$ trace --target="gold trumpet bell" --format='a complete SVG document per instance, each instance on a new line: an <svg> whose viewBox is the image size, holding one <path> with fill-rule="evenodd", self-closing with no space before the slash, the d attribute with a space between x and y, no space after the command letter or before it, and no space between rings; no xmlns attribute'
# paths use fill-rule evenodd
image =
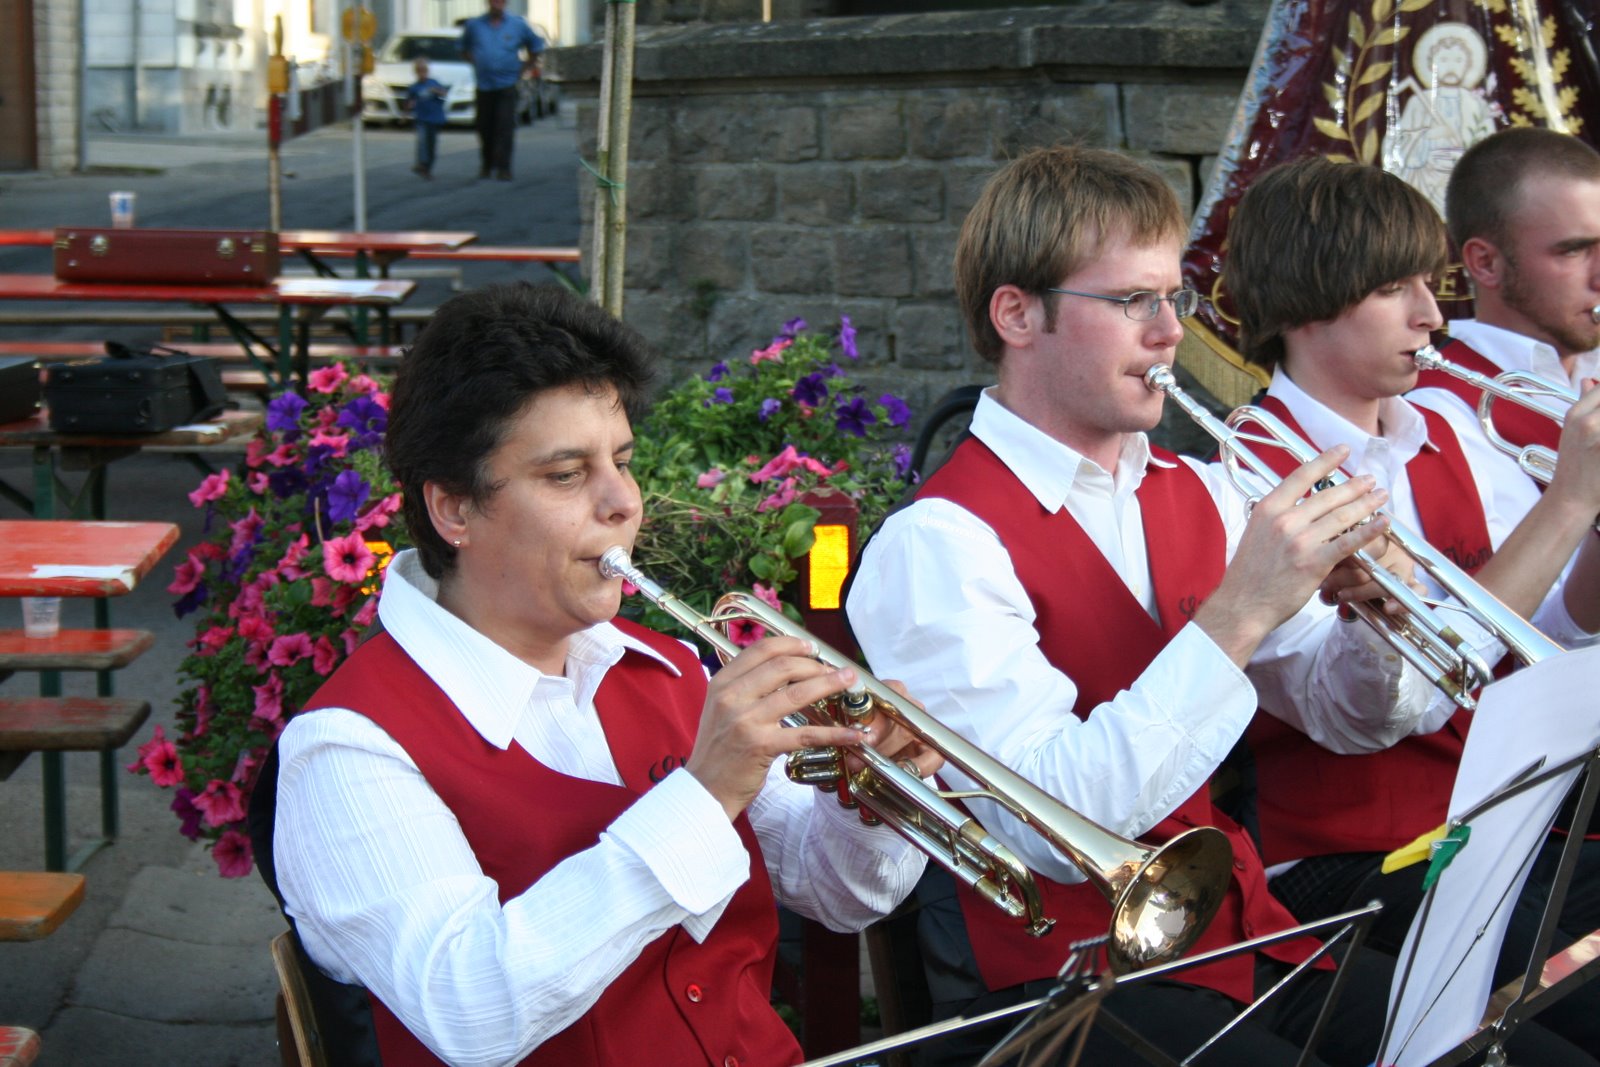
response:
<svg viewBox="0 0 1600 1067"><path fill-rule="evenodd" d="M1232 848L1225 834L1212 826L1191 829L1126 864L1121 872L1109 872L1109 880L1116 891L1107 957L1113 972L1121 974L1180 958L1199 938L1220 908L1231 880Z"/></svg>

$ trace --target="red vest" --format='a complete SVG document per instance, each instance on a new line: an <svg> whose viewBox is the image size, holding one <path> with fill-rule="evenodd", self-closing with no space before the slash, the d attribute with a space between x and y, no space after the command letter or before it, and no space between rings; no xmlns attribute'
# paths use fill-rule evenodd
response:
<svg viewBox="0 0 1600 1067"><path fill-rule="evenodd" d="M1220 582L1225 566L1227 535L1204 483L1182 463L1171 469L1150 465L1138 492L1160 622L1152 618L1066 510L1050 515L985 444L969 438L920 490L917 497L950 499L989 524L999 536L1034 607L1042 653L1077 684L1079 695L1073 712L1082 718L1132 684ZM986 984L994 990L1057 974L1071 941L1105 934L1111 916L1108 902L1088 884L1065 885L1039 876L1046 914L1059 920L1052 934L1036 939L966 889L959 894L974 951ZM1292 927L1296 920L1269 894L1259 856L1246 831L1213 807L1208 782L1140 839L1158 844L1196 826L1215 826L1227 834L1235 856L1233 878L1219 912L1193 950L1199 953ZM1243 1003L1252 998L1254 963L1250 956L1238 956L1184 973L1183 981L1213 989ZM1317 945L1304 938L1268 947L1266 954L1284 961L1300 963ZM1177 462L1169 453L1157 452L1157 458Z"/></svg>
<svg viewBox="0 0 1600 1067"><path fill-rule="evenodd" d="M653 646L680 669L680 679L654 659L630 651L607 673L595 700L623 787L570 777L544 767L515 744L503 751L483 740L430 677L385 633L358 648L306 706L350 708L370 718L402 746L458 821L485 873L498 883L501 903L520 894L561 860L594 844L606 827L691 751L705 693L702 668L683 645L618 619L616 626ZM752 857L749 879L733 898L704 945L675 927L645 947L584 1016L536 1048L522 1064L609 1065L645 1058L651 1063L695 1067L732 1062L754 1065L798 1063L803 1058L792 1035L769 1005L777 933L774 901L761 851L746 817L734 824ZM385 1067L441 1062L373 995L370 1006Z"/></svg>
<svg viewBox="0 0 1600 1067"><path fill-rule="evenodd" d="M1442 729L1424 736L1409 736L1381 751L1356 755L1335 754L1269 714L1258 714L1247 736L1256 762L1259 826L1263 853L1269 864L1343 852L1389 852L1443 822L1472 713L1459 709ZM1420 408L1436 452L1425 447L1406 467L1422 524L1421 534L1470 572L1480 568L1493 552L1475 485L1457 437L1439 414ZM1279 399L1269 395L1260 405L1317 448ZM1298 466L1284 450L1263 449L1260 455L1282 476Z"/></svg>
<svg viewBox="0 0 1600 1067"><path fill-rule="evenodd" d="M1493 410L1495 427L1501 436L1520 447L1536 444L1558 450L1561 427L1554 422L1520 405L1495 400ZM1423 370L1419 374L1416 388L1432 387L1447 390L1460 398L1475 412L1483 391L1475 386L1441 370ZM1502 369L1461 341L1452 339L1439 351L1443 358L1491 378L1502 373Z"/></svg>

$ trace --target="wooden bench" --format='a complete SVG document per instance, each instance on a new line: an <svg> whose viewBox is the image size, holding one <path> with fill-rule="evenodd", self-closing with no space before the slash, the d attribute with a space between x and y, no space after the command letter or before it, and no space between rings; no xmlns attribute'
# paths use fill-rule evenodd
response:
<svg viewBox="0 0 1600 1067"><path fill-rule="evenodd" d="M80 904L84 896L85 878L81 874L57 872L24 872L0 871L0 941L28 941L42 939L54 931Z"/></svg>
<svg viewBox="0 0 1600 1067"><path fill-rule="evenodd" d="M154 636L150 631L127 629L62 630L51 638L30 638L21 630L0 630L0 675L21 670L98 671L117 669L128 664L153 646Z"/></svg>
<svg viewBox="0 0 1600 1067"><path fill-rule="evenodd" d="M0 752L67 751L106 751L118 749L129 740L151 713L148 701L113 697L67 697L0 697Z"/></svg>
<svg viewBox="0 0 1600 1067"><path fill-rule="evenodd" d="M0 340L0 357L33 358L45 363L97 358L106 355L105 342L85 341L24 341ZM377 365L393 365L404 355L405 347L398 345L363 345L332 343L313 343L308 349L313 362L330 362L347 360ZM238 344L226 342L173 342L172 346L193 355L213 358L223 363L244 364L250 359Z"/></svg>

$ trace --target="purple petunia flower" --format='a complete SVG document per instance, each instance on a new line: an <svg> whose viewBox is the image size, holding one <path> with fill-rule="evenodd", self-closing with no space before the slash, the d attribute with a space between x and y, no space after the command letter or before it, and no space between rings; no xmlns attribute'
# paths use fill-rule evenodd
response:
<svg viewBox="0 0 1600 1067"><path fill-rule="evenodd" d="M781 409L783 402L775 398L767 398L762 401L758 413L759 420L763 422L768 421L770 417Z"/></svg>
<svg viewBox="0 0 1600 1067"><path fill-rule="evenodd" d="M784 323L778 338L783 338L794 339L799 332L805 330L807 326L806 320L800 317L796 317Z"/></svg>
<svg viewBox="0 0 1600 1067"><path fill-rule="evenodd" d="M284 392L267 404L266 425L268 430L276 432L291 432L299 429L299 417L307 405L307 400L292 392Z"/></svg>
<svg viewBox="0 0 1600 1067"><path fill-rule="evenodd" d="M867 426L876 423L877 418L862 398L856 397L845 403L841 403L836 410L835 417L836 427L843 432L859 438L865 436Z"/></svg>
<svg viewBox="0 0 1600 1067"><path fill-rule="evenodd" d="M911 471L912 449L904 443L898 443L891 449L891 456L895 472L902 479L907 478Z"/></svg>
<svg viewBox="0 0 1600 1067"><path fill-rule="evenodd" d="M844 370L838 366L837 362L831 362L824 368L820 372L824 378L834 378L843 377L845 374Z"/></svg>
<svg viewBox="0 0 1600 1067"><path fill-rule="evenodd" d="M355 470L347 469L338 474L328 492L328 517L335 522L352 521L370 495L370 486Z"/></svg>
<svg viewBox="0 0 1600 1067"><path fill-rule="evenodd" d="M191 840L196 840L200 837L202 814L193 803L194 793L189 789L180 787L176 791L170 810L177 814L181 821L179 831L182 835Z"/></svg>
<svg viewBox="0 0 1600 1067"><path fill-rule="evenodd" d="M840 348L846 356L853 360L858 359L858 352L856 344L856 329L852 326L849 315L841 315L839 337Z"/></svg>
<svg viewBox="0 0 1600 1067"><path fill-rule="evenodd" d="M176 618L182 618L199 609L205 602L209 594L207 585L203 582L199 582L186 594L174 603L173 607Z"/></svg>
<svg viewBox="0 0 1600 1067"><path fill-rule="evenodd" d="M734 397L731 389L724 387L719 387L714 391L712 396L703 402L703 407L709 407L715 404L732 404Z"/></svg>
<svg viewBox="0 0 1600 1067"><path fill-rule="evenodd" d="M728 364L723 361L718 361L705 376L704 380L708 382L716 382L721 380L726 377L729 372Z"/></svg>
<svg viewBox="0 0 1600 1067"><path fill-rule="evenodd" d="M369 395L360 395L353 398L342 407L335 424L352 431L356 436L356 443L360 448L370 444L372 439L386 430L387 422L387 411Z"/></svg>
<svg viewBox="0 0 1600 1067"><path fill-rule="evenodd" d="M911 410L905 402L893 394L884 394L879 398L879 402L885 409L887 418L891 426L897 428L905 426L911 418Z"/></svg>
<svg viewBox="0 0 1600 1067"><path fill-rule="evenodd" d="M829 396L829 391L820 373L812 373L798 380L792 390L792 394L796 400L802 404L812 407L818 406Z"/></svg>

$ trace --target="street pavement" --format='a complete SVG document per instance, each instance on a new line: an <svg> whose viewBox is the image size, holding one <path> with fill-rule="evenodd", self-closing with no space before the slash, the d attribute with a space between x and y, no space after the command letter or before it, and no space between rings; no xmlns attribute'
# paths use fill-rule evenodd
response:
<svg viewBox="0 0 1600 1067"><path fill-rule="evenodd" d="M0 1022L31 1027L44 1039L39 1065L181 1065L185 1067L269 1067L279 1062L273 1017L276 983L267 944L284 926L260 878L221 879L208 852L180 837L169 792L155 788L146 777L120 774L122 836L86 862L86 901L54 934L38 942L0 944ZM412 138L408 131L368 130L368 229L475 230L484 244L574 245L579 232L575 133L569 104L558 117L519 131L514 182L477 182L476 140L470 131L445 131L432 183L410 174ZM134 189L140 226L261 227L267 220L264 134L187 139L125 136L91 140L88 173L66 176L0 174L0 228L28 228L105 222L110 190ZM193 626L174 618L166 588L175 562L199 539L201 517L185 498L201 476L181 455L144 453L115 462L109 470L108 518L176 521L183 529L178 546L140 587L111 605L114 623L155 631L156 647L115 676L118 695L148 698L153 716L118 757L125 766L159 722L173 733L177 671ZM349 228L353 225L350 131L335 128L292 142L285 147L284 228ZM0 869L39 869L43 863L40 760L32 758L0 785ZM98 759L93 753L67 755L69 853L99 835ZM543 268L469 263L463 276L469 286L503 278L547 279ZM49 271L47 249L0 249L0 272ZM33 485L27 453L0 452L0 480L25 490ZM70 325L52 329L51 337L149 339L135 330ZM447 279L424 278L412 302L431 307L450 293ZM24 696L35 690L35 677L25 673L0 683L0 694ZM91 625L89 604L67 602L62 625ZM92 676L68 676L68 693L92 694ZM37 339L40 331L13 326L0 329L0 336ZM0 499L0 512L13 519L24 514Z"/></svg>

